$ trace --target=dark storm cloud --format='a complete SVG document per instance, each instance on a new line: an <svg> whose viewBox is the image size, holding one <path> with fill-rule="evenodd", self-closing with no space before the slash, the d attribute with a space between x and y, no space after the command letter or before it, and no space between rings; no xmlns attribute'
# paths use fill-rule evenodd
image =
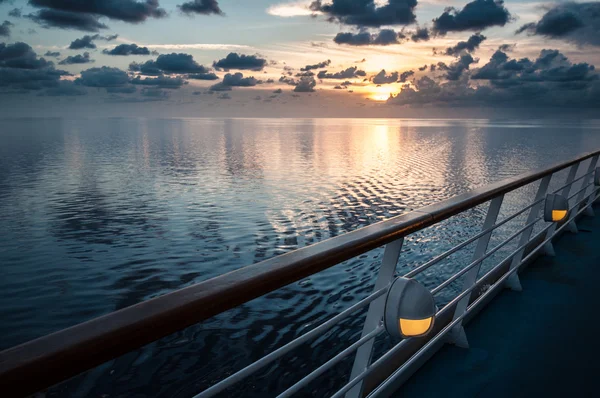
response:
<svg viewBox="0 0 600 398"><path fill-rule="evenodd" d="M414 75L414 71L410 70L411 71L406 71L401 73L399 80L400 83L405 83L408 78L409 77Z"/></svg>
<svg viewBox="0 0 600 398"><path fill-rule="evenodd" d="M4 36L6 37L10 36L10 27L15 26L9 21L5 20L0 26L0 36Z"/></svg>
<svg viewBox="0 0 600 398"><path fill-rule="evenodd" d="M52 97L61 96L69 96L67 97L76 96L80 96L88 94L86 90L76 86L73 82L67 81L61 81L60 84L55 87L49 88L43 91L38 94L40 96L54 96Z"/></svg>
<svg viewBox="0 0 600 398"><path fill-rule="evenodd" d="M212 73L201 73L191 74L187 75L187 78L197 80L218 80L219 78L216 74L211 72Z"/></svg>
<svg viewBox="0 0 600 398"><path fill-rule="evenodd" d="M111 67L103 66L88 69L81 72L80 78L76 79L76 83L88 87L121 87L127 85L129 82L129 77L127 73L117 68Z"/></svg>
<svg viewBox="0 0 600 398"><path fill-rule="evenodd" d="M316 91L314 89L316 85L316 80L312 77L302 77L297 83L293 91L296 92L312 92Z"/></svg>
<svg viewBox="0 0 600 398"><path fill-rule="evenodd" d="M356 33L345 32L339 33L334 37L334 42L338 44L346 44L355 46L372 45L388 45L400 43L399 39L404 38L392 29L381 29L377 34L372 34L366 31L363 31Z"/></svg>
<svg viewBox="0 0 600 398"><path fill-rule="evenodd" d="M511 18L511 14L504 6L503 0L475 0L465 5L463 9L457 9L453 7L447 8L441 16L433 20L433 30L439 34L444 34L448 32L452 32L474 30L479 31L494 26L503 26L509 22Z"/></svg>
<svg viewBox="0 0 600 398"><path fill-rule="evenodd" d="M600 2L577 3L569 2L559 4L550 9L537 23L532 23L522 26L516 33L521 33L525 31L533 35L538 35L553 39L562 39L580 45L587 45L600 46Z"/></svg>
<svg viewBox="0 0 600 398"><path fill-rule="evenodd" d="M266 60L261 58L256 55L247 55L231 52L224 58L214 62L213 65L216 68L226 70L232 69L247 70L262 70L266 66L267 62Z"/></svg>
<svg viewBox="0 0 600 398"><path fill-rule="evenodd" d="M411 35L411 40L414 42L426 41L430 40L430 34L428 29L426 28L417 28L415 32Z"/></svg>
<svg viewBox="0 0 600 398"><path fill-rule="evenodd" d="M102 51L104 54L116 56L141 55L150 55L153 53L146 47L139 47L137 44L134 43L130 44L122 44L118 45L111 50L105 49Z"/></svg>
<svg viewBox="0 0 600 398"><path fill-rule="evenodd" d="M356 67L350 67L342 71L334 73L327 73L327 71L322 71L318 73L317 77L320 79L347 79L362 76L366 76L366 72L360 70Z"/></svg>
<svg viewBox="0 0 600 398"><path fill-rule="evenodd" d="M444 54L453 56L462 54L466 52L471 53L477 49L480 45L480 44L487 38L479 33L477 33L469 37L468 41L462 41L458 42L455 46L446 48Z"/></svg>
<svg viewBox="0 0 600 398"><path fill-rule="evenodd" d="M465 105L476 106L494 106L524 107L541 106L587 108L600 107L600 79L593 65L585 63L573 64L557 50L542 50L537 59L532 60L528 58L512 59L505 53L498 49L487 64L470 72L463 71L460 79L440 83L426 76L419 79L415 82L416 89L407 87L397 96L390 100L390 103L415 105L428 104L459 106ZM448 67L449 73L453 70L454 64ZM485 84L472 84L481 82Z"/></svg>
<svg viewBox="0 0 600 398"><path fill-rule="evenodd" d="M55 52L47 51L44 55L44 56L49 57L59 57L61 55L60 52Z"/></svg>
<svg viewBox="0 0 600 398"><path fill-rule="evenodd" d="M129 70L146 75L177 74L181 74L198 73L202 74L210 72L208 68L199 64L194 60L192 55L183 53L160 54L155 61L149 60L142 64L133 62L129 65Z"/></svg>
<svg viewBox="0 0 600 398"><path fill-rule="evenodd" d="M0 43L0 67L4 67L24 69L40 69L53 67L53 63L42 58L38 58L37 55L28 44L21 42L16 42L18 43L10 44Z"/></svg>
<svg viewBox="0 0 600 398"><path fill-rule="evenodd" d="M16 18L20 18L22 15L22 10L19 8L15 8L10 11L9 11L8 15L11 17Z"/></svg>
<svg viewBox="0 0 600 398"><path fill-rule="evenodd" d="M389 0L388 4L378 7L373 0L334 0L329 4L322 4L322 1L316 0L310 6L311 10L321 12L327 16L330 22L338 22L349 25L355 25L361 27L379 27L383 25L405 25L414 23L416 19L414 12L418 0Z"/></svg>
<svg viewBox="0 0 600 398"><path fill-rule="evenodd" d="M98 20L94 15L76 13L58 10L48 9L43 9L35 13L27 15L27 17L45 28L50 28L73 29L90 32L96 32L102 29L107 29L108 26L98 21Z"/></svg>
<svg viewBox="0 0 600 398"><path fill-rule="evenodd" d="M397 82L399 76L398 72L394 72L389 75L386 75L386 73L385 69L382 69L377 75L373 76L372 82L379 85L384 84L388 84Z"/></svg>
<svg viewBox="0 0 600 398"><path fill-rule="evenodd" d="M155 77L145 77L143 80L140 75L133 79L131 79L130 83L135 85L156 86L161 88L176 89L180 87L186 83L182 78L178 77L171 77L162 75Z"/></svg>
<svg viewBox="0 0 600 398"><path fill-rule="evenodd" d="M208 15L213 14L220 15L224 15L218 4L217 0L192 0L194 1L185 2L177 7L184 13L189 14L197 14Z"/></svg>
<svg viewBox="0 0 600 398"><path fill-rule="evenodd" d="M29 4L36 7L86 15L104 16L113 19L131 23L139 23L144 21L148 18L160 18L166 16L166 11L159 7L159 0L58 0L29 0Z"/></svg>
<svg viewBox="0 0 600 398"><path fill-rule="evenodd" d="M58 63L61 65L82 64L95 62L94 60L90 58L90 56L89 52L84 52L83 54L79 54L74 56L69 56Z"/></svg>
<svg viewBox="0 0 600 398"><path fill-rule="evenodd" d="M309 65L304 66L306 67L299 69L302 71L309 71L311 70L324 68L331 64L331 60L328 59L328 60L315 64Z"/></svg>

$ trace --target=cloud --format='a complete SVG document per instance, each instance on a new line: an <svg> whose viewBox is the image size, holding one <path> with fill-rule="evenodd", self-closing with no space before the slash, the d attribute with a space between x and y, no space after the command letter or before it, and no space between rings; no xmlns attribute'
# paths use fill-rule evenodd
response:
<svg viewBox="0 0 600 398"><path fill-rule="evenodd" d="M234 52L230 53L224 58L214 62L213 65L215 68L227 70L231 69L248 70L252 70L256 71L261 70L265 67L267 63L266 59L262 59L256 55L248 55L240 54Z"/></svg>
<svg viewBox="0 0 600 398"><path fill-rule="evenodd" d="M140 55L150 55L152 54L148 47L139 47L137 44L134 43L130 44L122 44L118 45L111 50L105 49L102 51L104 54L117 56Z"/></svg>
<svg viewBox="0 0 600 398"><path fill-rule="evenodd" d="M60 57L60 52L55 52L47 51L44 55L44 56L49 57Z"/></svg>
<svg viewBox="0 0 600 398"><path fill-rule="evenodd" d="M95 62L94 60L90 58L90 56L89 52L84 52L83 54L79 54L74 56L69 56L58 63L61 65L82 64Z"/></svg>
<svg viewBox="0 0 600 398"><path fill-rule="evenodd" d="M306 67L299 69L302 71L307 71L324 68L330 65L331 64L331 60L328 59L328 60L315 64L309 65L304 66Z"/></svg>
<svg viewBox="0 0 600 398"><path fill-rule="evenodd" d="M322 71L318 73L317 77L320 79L347 79L362 76L366 76L366 72L359 70L355 65L354 67L350 67L346 69L339 72L333 73L327 73L327 71Z"/></svg>
<svg viewBox="0 0 600 398"><path fill-rule="evenodd" d="M53 63L42 58L38 58L38 56L28 44L22 42L18 42L13 44L0 43L0 87L4 87L14 89L37 90L44 88L54 87L58 86L61 77L69 74L65 71L55 69Z"/></svg>
<svg viewBox="0 0 600 398"><path fill-rule="evenodd" d="M224 93L220 95L216 98L221 99L231 99L231 97L228 93Z"/></svg>
<svg viewBox="0 0 600 398"><path fill-rule="evenodd" d="M261 83L263 83L259 80L258 80L252 76L250 77L244 77L242 73L238 72L234 74L227 73L223 78L222 82L216 84L211 86L210 90L215 91L230 91L232 87L251 87Z"/></svg>
<svg viewBox="0 0 600 398"><path fill-rule="evenodd" d="M218 80L219 78L216 74L211 72L212 73L201 73L191 74L187 75L187 78L197 80Z"/></svg>
<svg viewBox="0 0 600 398"><path fill-rule="evenodd" d="M314 72L310 71L304 71L306 72L301 72L296 74L295 76L298 77L307 77L314 76L315 74Z"/></svg>
<svg viewBox="0 0 600 398"><path fill-rule="evenodd" d="M377 85L394 83L398 81L399 76L398 72L394 72L389 75L386 75L386 73L385 69L382 69L377 75L373 76L372 82Z"/></svg>
<svg viewBox="0 0 600 398"><path fill-rule="evenodd" d="M10 10L8 14L11 17L16 18L20 18L22 15L22 10L19 8L15 8L11 10Z"/></svg>
<svg viewBox="0 0 600 398"><path fill-rule="evenodd" d="M96 49L96 45L92 41L97 40L111 41L116 39L119 35L103 36L97 34L94 35L86 35L71 42L68 48L74 50L86 48L91 49Z"/></svg>
<svg viewBox="0 0 600 398"><path fill-rule="evenodd" d="M339 22L348 25L355 25L361 27L380 27L383 25L405 25L413 23L417 20L414 11L417 4L417 0L389 0L386 4L379 6L375 0L334 0L329 4L325 4L320 0L315 0L310 4L310 9L325 14L330 22Z"/></svg>
<svg viewBox="0 0 600 398"><path fill-rule="evenodd" d="M404 38L393 30L389 29L381 29L378 33L374 34L364 31L357 33L343 32L337 34L334 38L334 42L338 44L345 44L357 46L370 45L388 45L400 43L398 38Z"/></svg>
<svg viewBox="0 0 600 398"><path fill-rule="evenodd" d="M470 54L466 54L461 56L457 61L448 66L447 71L446 78L449 80L458 80L462 75L465 70L468 70L471 64L477 62Z"/></svg>
<svg viewBox="0 0 600 398"><path fill-rule="evenodd" d="M423 66L418 68L419 71L425 71L428 67L427 63L426 65Z"/></svg>
<svg viewBox="0 0 600 398"><path fill-rule="evenodd" d="M295 87L293 91L296 92L312 92L316 91L314 89L316 85L316 80L312 77L302 77L298 82Z"/></svg>
<svg viewBox="0 0 600 398"><path fill-rule="evenodd" d="M315 14L315 11L310 10L309 6L311 2L301 1L290 3L285 3L277 4L269 6L266 12L270 15L281 17L309 16Z"/></svg>
<svg viewBox="0 0 600 398"><path fill-rule="evenodd" d="M475 0L465 5L463 9L457 9L453 7L447 8L441 16L433 20L433 30L437 33L442 35L448 32L453 32L473 30L478 31L494 26L503 26L511 20L511 15L504 5L503 0Z"/></svg>
<svg viewBox="0 0 600 398"><path fill-rule="evenodd" d="M284 91L280 88L275 90L272 92L275 94L280 94Z"/></svg>
<svg viewBox="0 0 600 398"><path fill-rule="evenodd" d="M161 88L172 89L176 89L180 87L185 84L185 79L178 77L171 77L162 75L155 77L146 77L142 80L140 75L133 79L131 79L130 83L135 85L156 86Z"/></svg>
<svg viewBox="0 0 600 398"><path fill-rule="evenodd" d="M401 74L399 80L400 83L405 83L408 78L409 77L414 75L414 71L410 70L408 71L406 71Z"/></svg>
<svg viewBox="0 0 600 398"><path fill-rule="evenodd" d="M166 11L159 7L159 0L94 0L90 1L74 0L29 0L29 5L41 8L40 12L47 11L59 11L88 17L96 19L103 16L112 19L132 23L139 23L144 21L149 18L161 18L166 16Z"/></svg>
<svg viewBox="0 0 600 398"><path fill-rule="evenodd" d="M426 41L430 40L430 36L429 31L427 28L417 28L415 32L411 35L411 40L415 42Z"/></svg>
<svg viewBox="0 0 600 398"><path fill-rule="evenodd" d="M126 72L114 67L103 66L88 69L81 72L81 76L74 81L78 84L89 87L98 87L105 88L126 86L129 82L129 77Z"/></svg>
<svg viewBox="0 0 600 398"><path fill-rule="evenodd" d="M200 73L209 73L209 68L199 64L194 60L192 55L183 53L160 54L155 61L151 60L141 64L134 62L130 64L129 69L132 71L146 75L177 74Z"/></svg>
<svg viewBox="0 0 600 398"><path fill-rule="evenodd" d="M109 93L114 93L131 94L136 92L137 88L134 86L120 86L118 87L106 87L106 91Z"/></svg>
<svg viewBox="0 0 600 398"><path fill-rule="evenodd" d="M458 42L455 46L446 48L444 54L452 56L461 54L466 52L471 53L476 50L479 46L479 45L487 38L479 33L477 33L469 37L468 41L462 41Z"/></svg>
<svg viewBox="0 0 600 398"><path fill-rule="evenodd" d="M107 29L108 26L98 21L98 19L92 15L76 13L50 9L43 9L26 16L43 27L48 28L73 29L90 32L96 32L102 29Z"/></svg>
<svg viewBox="0 0 600 398"><path fill-rule="evenodd" d="M218 4L217 0L194 0L183 3L177 7L184 13L188 14L197 14L208 15L213 14L220 15L224 15Z"/></svg>
<svg viewBox="0 0 600 398"><path fill-rule="evenodd" d="M572 64L566 56L556 50L542 50L535 61L528 58L512 59L505 53L498 49L487 64L470 72L463 71L459 79L441 83L427 76L422 77L415 82L415 89L405 86L401 92L388 102L403 105L415 105L430 104L451 106L536 107L557 107L594 108L600 106L600 79L593 65L585 63ZM462 55L464 59L469 63L468 55ZM448 69L453 70L452 64Z"/></svg>
<svg viewBox="0 0 600 398"><path fill-rule="evenodd" d="M600 46L600 2L577 3L569 2L567 3L561 3L556 5L544 14L540 21L524 25L516 32L517 34L526 31L532 35L538 35L553 39L561 39L581 46L585 45Z"/></svg>
<svg viewBox="0 0 600 398"><path fill-rule="evenodd" d="M9 21L5 20L0 26L0 36L2 36L9 37L11 32L10 31L10 27L15 26Z"/></svg>

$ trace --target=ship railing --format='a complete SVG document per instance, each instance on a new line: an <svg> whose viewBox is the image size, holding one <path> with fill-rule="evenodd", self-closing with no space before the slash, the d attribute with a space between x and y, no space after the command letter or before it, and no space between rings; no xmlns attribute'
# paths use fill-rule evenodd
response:
<svg viewBox="0 0 600 398"><path fill-rule="evenodd" d="M352 370L333 397L389 396L443 345L449 343L468 348L464 324L486 305L493 296L505 288L521 290L518 271L540 254L553 254L552 240L566 229L576 233L578 217L593 215L592 205L600 195L600 187L594 182L600 151L596 151L556 165L497 182L435 204L361 228L134 305L0 352L0 390L25 395L40 391L119 356L190 326L196 324L288 285L371 251L384 247L381 262L370 294L317 326L197 394L195 398L208 398L223 392L302 345L322 336L348 317L364 316L361 337L344 348L277 396L282 397L293 396L334 366L354 355ZM392 282L398 276L397 269L405 240L409 236L479 206L485 206L484 220L480 232L400 276L413 278L465 248L475 245L470 262L466 262L451 275L430 290L435 297L454 283L463 283L460 292L437 310L434 327L427 337L401 339L374 360L373 356L375 338L386 332L382 322L386 295ZM547 193L558 193L569 198L569 219L561 223L546 223L540 215ZM530 184L537 184L537 191L526 206L498 220L505 195ZM489 248L492 236L501 226L527 217L524 223L494 246ZM563 170L568 175L558 188L550 189L553 178L564 176ZM480 276L485 259L494 260L493 265ZM509 250L509 243L517 248Z"/></svg>

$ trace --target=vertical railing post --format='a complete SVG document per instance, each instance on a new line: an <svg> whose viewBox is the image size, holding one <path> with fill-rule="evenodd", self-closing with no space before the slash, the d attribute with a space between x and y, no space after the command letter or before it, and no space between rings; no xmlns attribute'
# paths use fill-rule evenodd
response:
<svg viewBox="0 0 600 398"><path fill-rule="evenodd" d="M577 162L576 164L572 165L570 169L569 168L569 173L565 182L565 186L560 193L563 196L568 197L574 180L581 162ZM555 252L553 246L552 241L549 241L544 247L544 252L550 256L554 256ZM547 239L553 235L556 228L556 223L553 223L546 233L545 239Z"/></svg>
<svg viewBox="0 0 600 398"><path fill-rule="evenodd" d="M594 155L591 159L586 174L587 174L584 178L582 182L582 189L591 183L589 182L593 180L593 174L596 167L598 161L599 155ZM583 201L589 189L586 189L581 191L577 197L576 203L579 203ZM594 213L592 207L588 206L584 212L585 215L593 217ZM573 223L575 222L574 218L577 211L571 213L570 219L573 219ZM591 188L594 189L593 183ZM581 204L585 206L587 203Z"/></svg>
<svg viewBox="0 0 600 398"><path fill-rule="evenodd" d="M493 227L496 222L503 201L504 195L502 194L491 200L482 229L485 230ZM455 325L449 335L450 342L462 348L468 348L468 341L461 321ZM477 260L483 256L487 250L488 246L493 230L480 237L477 241L477 245L473 254L473 261ZM481 265L481 261L478 264L466 273L463 279L463 287L461 292L468 290L475 284ZM469 303L472 292L468 294L458 302L454 314L453 321L463 315L466 310Z"/></svg>
<svg viewBox="0 0 600 398"><path fill-rule="evenodd" d="M382 261L374 289L376 291L381 289L388 285L392 282L404 239L401 238L386 245ZM378 327L383 316L385 304L386 296L385 294L372 302L369 306L361 337L363 337L371 332ZM360 374L370 365L374 340L372 339L363 344L356 352L355 359L350 378L351 380ZM363 382L361 381L346 394L346 398L358 398L362 396Z"/></svg>
<svg viewBox="0 0 600 398"><path fill-rule="evenodd" d="M541 180L534 202L540 201L531 208L525 225L528 225L534 222L539 215L540 210L544 204L543 200L546 196L549 184L553 175L552 173ZM533 225L523 231L520 238L518 247L522 247L511 260L510 271L520 266L525 250L525 246L529 241L534 227ZM506 281L506 287L516 291L521 291L522 287L517 272L513 272Z"/></svg>

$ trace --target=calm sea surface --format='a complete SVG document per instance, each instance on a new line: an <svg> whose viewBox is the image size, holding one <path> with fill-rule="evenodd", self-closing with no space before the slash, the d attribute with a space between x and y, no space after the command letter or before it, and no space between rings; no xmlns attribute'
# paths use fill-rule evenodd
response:
<svg viewBox="0 0 600 398"><path fill-rule="evenodd" d="M0 122L0 350L203 280L453 196L484 185L600 148L600 121L541 121L321 119L13 119ZM382 251L374 251L156 342L48 390L48 397L189 397L370 294ZM270 396L282 391L361 333L362 317L347 320L314 343L307 344L223 396ZM397 269L401 274L477 232L486 208L480 207L413 236L406 243ZM352 361L351 357L306 389L302 395L331 393L339 386ZM423 284L433 286L467 260L468 253L455 257L422 275ZM529 185L506 197L503 213L520 208L536 188ZM458 287L452 287L438 299L443 303ZM377 342L381 350L390 344L384 338ZM554 186L562 184L563 176L556 176ZM523 222L516 219L513 230Z"/></svg>

